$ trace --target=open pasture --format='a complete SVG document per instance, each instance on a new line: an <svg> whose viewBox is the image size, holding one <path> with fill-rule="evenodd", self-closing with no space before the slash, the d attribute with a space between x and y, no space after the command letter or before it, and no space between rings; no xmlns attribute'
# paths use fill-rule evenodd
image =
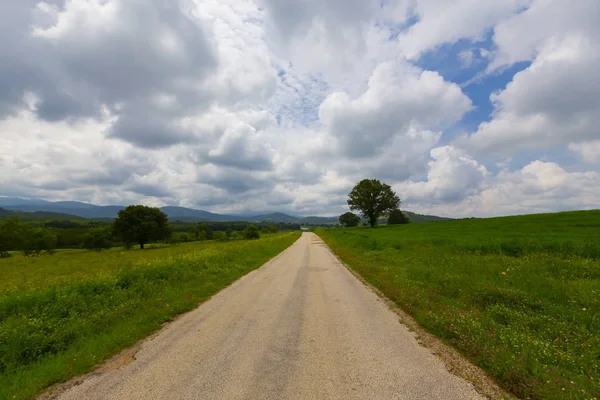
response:
<svg viewBox="0 0 600 400"><path fill-rule="evenodd" d="M483 219L473 219L395 226L382 226L375 229L363 228L321 230L317 232L340 258L417 320L423 327L452 345L485 370L503 386L521 398L544 399L598 399L600 393L600 211L572 212Z"/></svg>

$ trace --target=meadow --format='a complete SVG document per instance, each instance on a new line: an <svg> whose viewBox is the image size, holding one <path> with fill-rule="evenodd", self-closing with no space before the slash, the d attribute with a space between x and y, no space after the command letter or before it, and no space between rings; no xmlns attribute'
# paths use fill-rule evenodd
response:
<svg viewBox="0 0 600 400"><path fill-rule="evenodd" d="M54 383L65 381L74 376L87 372L121 350L132 345L156 330L179 314L193 309L201 302L252 270L257 268L292 244L299 236L300 232L269 234L252 241L195 242L169 246L160 245L144 250L126 250L117 247L100 253L81 250L59 250L56 254L27 258L15 253L11 258L0 260L0 399L28 399Z"/></svg>
<svg viewBox="0 0 600 400"><path fill-rule="evenodd" d="M413 317L425 329L441 338L483 369L503 387L523 399L600 399L600 211L573 212L484 219L471 219L371 228L321 229L316 232L343 261Z"/></svg>

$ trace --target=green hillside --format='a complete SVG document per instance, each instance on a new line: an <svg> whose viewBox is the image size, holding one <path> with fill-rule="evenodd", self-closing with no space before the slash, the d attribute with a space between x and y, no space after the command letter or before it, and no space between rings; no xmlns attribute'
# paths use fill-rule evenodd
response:
<svg viewBox="0 0 600 400"><path fill-rule="evenodd" d="M441 217L430 215L428 215L420 214L408 211L403 211L409 218L411 222L411 223L434 222L443 221L447 221L451 220L451 218Z"/></svg>

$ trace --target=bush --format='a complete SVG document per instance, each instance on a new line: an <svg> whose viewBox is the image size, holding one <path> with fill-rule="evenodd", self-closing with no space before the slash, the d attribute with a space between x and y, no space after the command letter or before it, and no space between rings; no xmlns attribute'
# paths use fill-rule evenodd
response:
<svg viewBox="0 0 600 400"><path fill-rule="evenodd" d="M389 225L400 224L406 224L410 223L410 220L407 215L402 212L402 211L398 209L394 209L389 215L387 224Z"/></svg>
<svg viewBox="0 0 600 400"><path fill-rule="evenodd" d="M100 227L92 229L85 237L83 245L85 249L101 252L100 251L113 247L113 236L112 227L109 226L105 227Z"/></svg>
<svg viewBox="0 0 600 400"><path fill-rule="evenodd" d="M339 223L345 227L356 227L360 223L361 219L360 217L351 212L346 212L339 217Z"/></svg>
<svg viewBox="0 0 600 400"><path fill-rule="evenodd" d="M203 230L200 230L202 231L198 231L195 235L196 235L196 240L203 241L207 239L207 232Z"/></svg>
<svg viewBox="0 0 600 400"><path fill-rule="evenodd" d="M231 232L230 238L233 239L238 239L240 236L238 232L236 231L232 231L234 232Z"/></svg>
<svg viewBox="0 0 600 400"><path fill-rule="evenodd" d="M57 239L56 235L50 232L49 230L41 228L36 228L31 230L25 240L23 251L25 256L29 256L33 255L38 256L44 253L53 254L55 249L56 249Z"/></svg>
<svg viewBox="0 0 600 400"><path fill-rule="evenodd" d="M259 228L252 224L247 226L243 233L245 239L249 240L254 239L260 239L260 235Z"/></svg>
<svg viewBox="0 0 600 400"><path fill-rule="evenodd" d="M0 258L6 258L10 257L9 250L23 250L24 242L26 235L26 226L22 223L18 217L16 218L11 218L0 222Z"/></svg>
<svg viewBox="0 0 600 400"><path fill-rule="evenodd" d="M228 239L227 236L226 232L222 231L214 231L213 234L213 239L217 241L224 241Z"/></svg>
<svg viewBox="0 0 600 400"><path fill-rule="evenodd" d="M269 233L276 233L278 232L278 228L275 224L269 226Z"/></svg>
<svg viewBox="0 0 600 400"><path fill-rule="evenodd" d="M190 238L187 233L183 232L174 232L169 239L169 243L174 244L189 242Z"/></svg>

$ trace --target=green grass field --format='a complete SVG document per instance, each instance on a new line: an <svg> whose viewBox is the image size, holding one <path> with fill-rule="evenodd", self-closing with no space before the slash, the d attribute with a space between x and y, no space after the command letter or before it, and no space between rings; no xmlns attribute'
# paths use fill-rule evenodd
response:
<svg viewBox="0 0 600 400"><path fill-rule="evenodd" d="M485 370L503 386L521 398L540 399L600 399L600 211L574 212L485 219L473 219L398 226L383 226L376 229L362 228L320 230L316 231L340 258L417 320L424 328L440 337Z"/></svg>
<svg viewBox="0 0 600 400"><path fill-rule="evenodd" d="M56 255L27 258L17 255L0 261L0 399L28 399L52 384L86 372L106 359L160 328L163 324L182 312L188 311L235 280L261 265L292 244L300 236L300 232L266 235L256 241L198 242L140 250L114 249L100 253L75 250L58 251Z"/></svg>

